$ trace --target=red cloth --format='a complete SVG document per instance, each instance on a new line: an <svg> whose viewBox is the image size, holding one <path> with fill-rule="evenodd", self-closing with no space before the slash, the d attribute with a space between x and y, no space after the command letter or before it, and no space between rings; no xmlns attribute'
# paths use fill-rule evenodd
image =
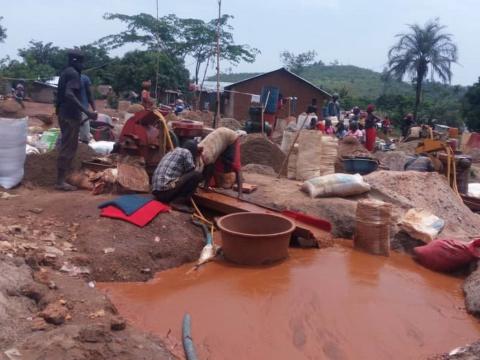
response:
<svg viewBox="0 0 480 360"><path fill-rule="evenodd" d="M375 147L376 135L376 129L374 128L367 128L366 131L366 141L365 146L367 150L372 151L373 151Z"/></svg>
<svg viewBox="0 0 480 360"><path fill-rule="evenodd" d="M234 159L231 167L231 171L236 171L236 172L241 170L241 159L240 142L238 138L233 145L235 149ZM225 169L221 157L219 157L215 163L215 172L224 173L225 173Z"/></svg>
<svg viewBox="0 0 480 360"><path fill-rule="evenodd" d="M158 214L162 212L166 212L170 211L170 207L159 202L154 200L148 203L129 216L125 214L122 210L114 206L108 206L102 209L100 216L105 217L123 220L131 223L140 227L144 227L154 219Z"/></svg>
<svg viewBox="0 0 480 360"><path fill-rule="evenodd" d="M276 116L277 115L273 114L264 113L264 121L270 124L273 131L275 129L276 117Z"/></svg>

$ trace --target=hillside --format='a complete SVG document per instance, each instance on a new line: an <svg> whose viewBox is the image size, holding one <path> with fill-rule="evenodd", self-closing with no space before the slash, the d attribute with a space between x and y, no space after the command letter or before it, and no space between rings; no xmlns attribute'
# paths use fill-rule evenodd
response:
<svg viewBox="0 0 480 360"><path fill-rule="evenodd" d="M407 94L412 91L411 86L403 82L392 81L386 85L382 80L380 73L370 70L351 65L325 65L318 63L305 68L299 75L316 85L330 92L341 91L348 91L349 96L355 98L376 98L385 92L399 94ZM232 73L230 74L221 74L221 81L230 82L237 82L260 74L262 73ZM213 75L209 80L217 80Z"/></svg>
<svg viewBox="0 0 480 360"><path fill-rule="evenodd" d="M354 98L376 98L385 92L399 94L407 94L412 90L410 85L404 82L392 81L386 84L382 81L381 73L351 65L323 65L322 62L306 67L300 75L320 87L330 91L339 91L342 89L348 91L348 95Z"/></svg>

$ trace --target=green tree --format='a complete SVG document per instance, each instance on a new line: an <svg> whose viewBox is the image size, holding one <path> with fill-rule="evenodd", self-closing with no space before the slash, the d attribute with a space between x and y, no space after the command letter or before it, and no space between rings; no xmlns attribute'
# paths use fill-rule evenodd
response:
<svg viewBox="0 0 480 360"><path fill-rule="evenodd" d="M396 35L398 42L389 50L388 57L388 72L395 78L400 80L406 75L410 76L415 86L415 94L414 117L417 117L421 96L423 83L429 73L432 79L436 76L444 82L450 82L452 77L451 64L457 62L457 47L452 40L452 35L444 32L445 26L440 25L437 18L437 20L427 22L423 28L416 24L408 26L409 32Z"/></svg>
<svg viewBox="0 0 480 360"><path fill-rule="evenodd" d="M121 58L114 59L106 68L106 75L111 80L110 83L117 92L121 92L131 90L139 90L142 81L155 78L157 69L157 60L159 71L159 90L172 89L185 89L188 83L189 74L182 61L171 57L161 52L159 57L156 51L136 51L128 52Z"/></svg>
<svg viewBox="0 0 480 360"><path fill-rule="evenodd" d="M174 15L170 15L162 17L157 20L154 16L144 13L133 15L117 14L108 13L104 15L104 19L109 20L118 20L126 24L127 29L119 33L106 36L100 39L97 43L111 49L119 48L127 44L135 43L146 47L150 50L159 50L174 55L178 55L177 38L179 34L179 30L176 25L179 19Z"/></svg>
<svg viewBox="0 0 480 360"><path fill-rule="evenodd" d="M148 14L131 15L115 14L107 14L103 17L108 20L119 20L127 24L127 29L119 34L110 35L100 39L98 43L110 48L117 48L127 44L135 43L145 46L150 50L159 50L166 55L184 60L189 54L195 61L195 70L194 79L197 84L201 67L212 58L215 53L217 19L206 22L202 20L189 18L185 19L179 18L172 14L158 19ZM242 61L254 62L259 50L244 44L235 44L232 32L234 28L227 22L234 17L228 15L223 15L220 20L221 34L220 41L221 47L220 51L221 59L236 65Z"/></svg>
<svg viewBox="0 0 480 360"><path fill-rule="evenodd" d="M480 77L478 82L471 86L467 91L464 96L462 103L462 114L465 122L468 128L472 131L480 131Z"/></svg>
<svg viewBox="0 0 480 360"><path fill-rule="evenodd" d="M4 27L0 25L0 42L4 42L4 41L6 38L7 37L6 32L6 28L4 28ZM0 16L0 21L4 20L2 19L4 18Z"/></svg>
<svg viewBox="0 0 480 360"><path fill-rule="evenodd" d="M189 55L193 57L195 61L195 65L194 82L198 84L201 66L212 59L216 53L217 27L218 19L214 19L208 22L197 19L178 19L177 25L180 30L178 38L178 47L182 55ZM237 64L243 61L250 63L254 62L260 50L251 47L245 44L241 45L235 44L232 33L233 27L227 23L233 16L224 14L220 19L220 57L232 64Z"/></svg>
<svg viewBox="0 0 480 360"><path fill-rule="evenodd" d="M312 65L315 61L317 54L315 50L310 50L296 55L292 52L285 50L280 53L280 58L285 67L293 73L300 74L307 66Z"/></svg>

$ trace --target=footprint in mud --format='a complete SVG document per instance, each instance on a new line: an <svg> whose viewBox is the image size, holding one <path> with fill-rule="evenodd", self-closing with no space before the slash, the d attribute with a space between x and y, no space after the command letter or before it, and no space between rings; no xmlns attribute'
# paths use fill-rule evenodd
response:
<svg viewBox="0 0 480 360"><path fill-rule="evenodd" d="M335 343L330 341L327 341L323 346L323 351L327 359L332 360L342 360L347 359L347 357L344 353L342 349Z"/></svg>
<svg viewBox="0 0 480 360"><path fill-rule="evenodd" d="M292 331L293 335L292 341L295 347L301 350L303 349L307 341L307 337L305 331L305 327L302 319L300 318L292 318L290 321L290 327Z"/></svg>

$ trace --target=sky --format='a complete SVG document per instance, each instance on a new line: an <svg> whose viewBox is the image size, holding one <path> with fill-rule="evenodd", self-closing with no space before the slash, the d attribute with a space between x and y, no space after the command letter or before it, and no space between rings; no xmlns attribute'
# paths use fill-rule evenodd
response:
<svg viewBox="0 0 480 360"><path fill-rule="evenodd" d="M315 49L319 59L328 64L335 60L344 65L354 65L378 71L384 68L389 47L395 42L395 35L407 30L406 24L423 24L430 19L438 18L452 35L459 48L459 64L453 67L453 84L469 85L477 81L480 75L479 61L480 53L478 38L480 34L480 22L477 17L480 12L480 0L253 0L222 0L222 12L233 16L234 38L237 43L246 44L259 49L261 53L253 64L241 63L237 67L222 61L221 68L225 70L231 68L233 72L261 72L273 70L282 66L279 56L281 51L286 50L298 53ZM156 15L156 0L24 0L20 2L1 0L0 15L4 17L2 23L7 29L8 38L0 47L0 59L7 55L15 57L18 49L27 46L30 40L39 40L63 47L70 47L91 43L106 35L117 33L124 29L124 25L116 21L108 21L101 18L106 12L132 14L144 12ZM217 0L158 0L160 16L173 13L180 17L191 17L209 20L217 16ZM133 47L128 47L111 53L117 55ZM187 59L186 64L191 71L193 62Z"/></svg>

